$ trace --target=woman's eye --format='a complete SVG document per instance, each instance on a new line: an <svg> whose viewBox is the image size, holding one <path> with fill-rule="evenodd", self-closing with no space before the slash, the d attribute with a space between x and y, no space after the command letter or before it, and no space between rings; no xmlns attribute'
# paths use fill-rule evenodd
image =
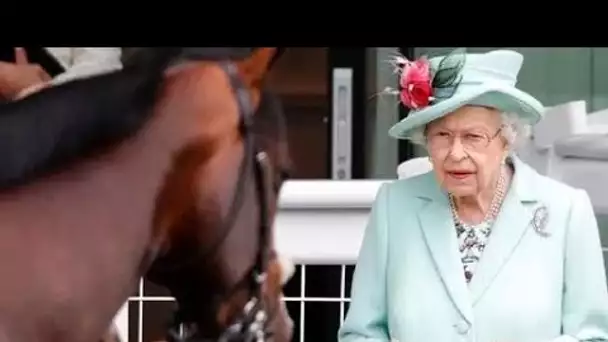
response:
<svg viewBox="0 0 608 342"><path fill-rule="evenodd" d="M484 136L479 134L476 134L470 133L465 135L465 138L469 140L480 140L484 139Z"/></svg>

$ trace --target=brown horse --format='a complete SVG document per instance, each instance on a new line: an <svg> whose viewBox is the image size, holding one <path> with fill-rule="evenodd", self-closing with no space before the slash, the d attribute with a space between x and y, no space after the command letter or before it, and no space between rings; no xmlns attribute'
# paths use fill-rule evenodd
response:
<svg viewBox="0 0 608 342"><path fill-rule="evenodd" d="M0 223L0 342L61 341L96 341L103 335L121 304L129 297L142 274L169 289L180 307L174 323L186 326L186 335L177 337L171 328L167 339L189 341L246 341L270 339L281 342L291 339L291 323L281 299L281 271L273 245L272 225L278 192L289 168L283 113L276 99L263 89L263 79L276 49L268 48L254 49L247 55L214 52L214 48L160 48L122 71L78 80L36 93L24 100L0 105Z"/></svg>

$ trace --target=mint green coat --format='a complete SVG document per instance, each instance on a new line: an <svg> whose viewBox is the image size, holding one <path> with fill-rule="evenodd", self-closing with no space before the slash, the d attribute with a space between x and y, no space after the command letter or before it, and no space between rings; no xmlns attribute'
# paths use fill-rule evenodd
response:
<svg viewBox="0 0 608 342"><path fill-rule="evenodd" d="M515 158L515 175L480 262L470 284L466 283L458 250L455 230L446 197L439 188L432 172L383 185L379 191L370 216L353 279L350 308L339 334L339 342L379 341L424 342L474 341L479 342L538 342L551 341L608 340L608 296L604 263L596 220L588 194L543 176ZM540 234L531 223L536 209L544 205L548 212L545 234Z"/></svg>

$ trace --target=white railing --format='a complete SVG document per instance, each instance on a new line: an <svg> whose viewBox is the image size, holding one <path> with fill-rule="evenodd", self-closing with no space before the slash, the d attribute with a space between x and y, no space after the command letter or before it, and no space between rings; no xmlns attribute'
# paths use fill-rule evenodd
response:
<svg viewBox="0 0 608 342"><path fill-rule="evenodd" d="M345 305L349 300L345 289L346 265L353 265L358 253L371 205L381 184L389 180L366 180L344 181L318 180L296 180L287 182L282 190L279 202L279 212L276 219L276 244L279 251L292 259L294 263L301 265L300 272L300 295L296 297L287 297L284 301L300 303L299 341L304 342L305 302L340 302L340 321L344 319ZM306 295L306 265L341 265L340 298L311 297ZM143 303L150 301L164 301L173 300L173 297L144 297L143 280L140 284L138 296L130 297L128 302L136 302L138 309L138 342L143 342ZM129 320L128 305L125 304L115 319L122 341L128 341Z"/></svg>
<svg viewBox="0 0 608 342"><path fill-rule="evenodd" d="M312 264L337 265L353 263L357 256L370 207L381 184L386 181L374 180L340 181L317 180L313 181L289 181L283 188L280 199L280 209L276 219L276 242L278 250L291 258L296 264Z"/></svg>

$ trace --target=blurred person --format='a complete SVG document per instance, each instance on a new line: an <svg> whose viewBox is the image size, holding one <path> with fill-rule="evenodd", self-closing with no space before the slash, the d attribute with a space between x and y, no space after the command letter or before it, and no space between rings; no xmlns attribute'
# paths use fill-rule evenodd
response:
<svg viewBox="0 0 608 342"><path fill-rule="evenodd" d="M122 68L121 57L121 48L113 47L106 48L92 47L47 47L43 48L59 65L64 70L54 76L50 76L49 71L39 64L29 62L25 48L17 47L14 53L14 62L0 61L0 95L6 100L16 100L49 86L56 85L72 80L115 70Z"/></svg>
<svg viewBox="0 0 608 342"><path fill-rule="evenodd" d="M539 174L515 155L514 150L517 140L524 138L528 129L542 118L544 108L538 100L515 87L524 56L514 51L499 50L481 54L467 54L459 49L445 56L414 61L398 58L395 63L400 75L400 89L393 91L411 111L408 116L389 130L391 137L410 140L427 148L432 168L428 173L387 183L380 188L371 211L355 270L349 310L337 336L340 342L376 341L426 342L430 341L543 342L608 341L608 298L605 269L597 223L589 196L586 192Z"/></svg>

